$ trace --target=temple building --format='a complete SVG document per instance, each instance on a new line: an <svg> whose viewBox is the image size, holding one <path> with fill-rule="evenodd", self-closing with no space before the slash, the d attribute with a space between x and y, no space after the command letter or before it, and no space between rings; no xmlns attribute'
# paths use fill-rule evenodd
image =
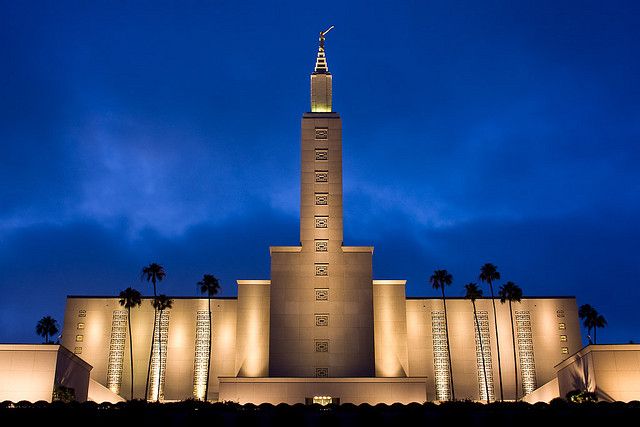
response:
<svg viewBox="0 0 640 427"><path fill-rule="evenodd" d="M237 281L237 297L212 299L213 321L209 324L207 298L174 298L173 308L163 311L156 321L154 352L150 352L155 311L147 299L131 312L132 343L128 337L127 312L114 296L68 296L61 343L93 367L90 378L126 399L130 398L131 373L129 354L133 345L134 398L144 399L150 358L149 399L171 401L191 398L256 403L338 402L377 403L440 401L452 399L452 382L456 399L491 400L500 398L497 344L491 298L477 299L478 328L469 299L447 298L448 343L446 337L443 301L439 298L405 296L405 280L375 280L372 276L373 247L346 246L343 240L342 123L332 104L332 78L325 55L323 32L321 38L311 82L310 112L301 115L301 170L300 243L295 246L271 246L271 279ZM495 303L504 399L522 398L557 377L554 367L582 348L575 297L525 297L510 310L508 304ZM211 362L208 396L205 396L209 358ZM208 350L210 327L213 336L210 354ZM448 344L452 362L449 367Z"/></svg>

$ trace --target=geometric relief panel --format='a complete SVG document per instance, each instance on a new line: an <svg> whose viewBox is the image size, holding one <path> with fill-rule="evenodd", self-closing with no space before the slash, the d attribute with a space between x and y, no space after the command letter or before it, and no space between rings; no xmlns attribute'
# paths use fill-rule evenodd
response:
<svg viewBox="0 0 640 427"><path fill-rule="evenodd" d="M474 319L474 332L476 347L476 359L478 383L480 400L491 401L495 401L494 392L494 387L492 371L491 348L488 311L477 311L478 324ZM487 378L485 378L485 371L486 369ZM480 331L480 337L478 334L478 328ZM489 396L486 395L488 390Z"/></svg>
<svg viewBox="0 0 640 427"><path fill-rule="evenodd" d="M536 372L531 324L530 311L515 311L516 320L517 340L517 344L522 382L523 393L527 394L537 389Z"/></svg>
<svg viewBox="0 0 640 427"><path fill-rule="evenodd" d="M328 276L328 264L324 263L316 263L315 266L315 276Z"/></svg>
<svg viewBox="0 0 640 427"><path fill-rule="evenodd" d="M328 194L326 193L316 193L315 196L315 205L328 205Z"/></svg>
<svg viewBox="0 0 640 427"><path fill-rule="evenodd" d="M329 315L327 314L315 314L315 322L316 326L328 326L329 322Z"/></svg>
<svg viewBox="0 0 640 427"><path fill-rule="evenodd" d="M315 240L315 251L318 252L326 252L328 249L328 241L326 240Z"/></svg>
<svg viewBox="0 0 640 427"><path fill-rule="evenodd" d="M328 182L328 171L315 171L315 182L320 183Z"/></svg>
<svg viewBox="0 0 640 427"><path fill-rule="evenodd" d="M315 219L315 228L327 228L328 226L328 217L324 216L316 216Z"/></svg>
<svg viewBox="0 0 640 427"><path fill-rule="evenodd" d="M326 149L316 149L315 152L315 160L324 161L328 160L328 150Z"/></svg>
<svg viewBox="0 0 640 427"><path fill-rule="evenodd" d="M329 350L329 342L327 341L315 341L315 352L328 352Z"/></svg>
<svg viewBox="0 0 640 427"><path fill-rule="evenodd" d="M324 367L316 367L315 370L315 377L321 378L325 378L329 376L328 372L328 368Z"/></svg>
<svg viewBox="0 0 640 427"><path fill-rule="evenodd" d="M161 314L157 316L155 330L153 351L151 363L150 382L150 401L164 400L164 389L166 368L168 335L169 319L169 311L163 310ZM162 356L161 364L160 361L160 351Z"/></svg>
<svg viewBox="0 0 640 427"><path fill-rule="evenodd" d="M434 372L436 392L436 400L441 401L448 401L451 399L450 386L450 376L447 341L446 338L445 319L443 311L431 311L432 323L432 333L434 361Z"/></svg>
<svg viewBox="0 0 640 427"><path fill-rule="evenodd" d="M328 301L329 299L329 289L323 288L316 288L315 291L315 300L318 301Z"/></svg>
<svg viewBox="0 0 640 427"><path fill-rule="evenodd" d="M123 369L124 350L126 337L127 311L123 310L114 310L112 316L112 320L110 340L107 376L107 387L114 393L119 394L121 384Z"/></svg>
<svg viewBox="0 0 640 427"><path fill-rule="evenodd" d="M208 310L198 310L196 314L196 335L195 346L194 369L194 374L193 393L196 399L204 400L205 396L208 366L209 362L209 336L210 332L209 315Z"/></svg>
<svg viewBox="0 0 640 427"><path fill-rule="evenodd" d="M327 140L328 138L328 129L326 128L315 128L315 139L318 140Z"/></svg>

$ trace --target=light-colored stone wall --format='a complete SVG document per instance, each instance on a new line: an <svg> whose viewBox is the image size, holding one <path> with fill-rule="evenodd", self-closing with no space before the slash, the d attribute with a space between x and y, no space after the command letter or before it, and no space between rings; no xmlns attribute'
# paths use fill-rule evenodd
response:
<svg viewBox="0 0 640 427"><path fill-rule="evenodd" d="M409 373L409 368L407 350L407 316L405 292L406 281L388 280L373 280L374 319L375 351L375 377L407 377Z"/></svg>
<svg viewBox="0 0 640 427"><path fill-rule="evenodd" d="M239 377L260 377L267 376L269 371L270 293L270 280L246 280L238 282L237 349L235 371Z"/></svg>
<svg viewBox="0 0 640 427"><path fill-rule="evenodd" d="M41 401L51 402L55 385L60 385L74 389L76 401L83 402L87 400L90 366L59 345L0 344L0 401L6 400L16 402L24 400L32 402Z"/></svg>
<svg viewBox="0 0 640 427"><path fill-rule="evenodd" d="M625 344L623 345L589 345L558 365L557 370L560 397L565 397L568 392L575 390L588 390L597 394L599 400L608 401L625 401L640 400L640 344Z"/></svg>
<svg viewBox="0 0 640 427"><path fill-rule="evenodd" d="M224 401L230 401L243 404L261 402L276 404L283 403L291 404L304 403L306 398L312 398L316 396L328 396L339 399L341 404L348 403L358 404L367 403L374 405L380 403L388 404L399 403L407 404L415 402L422 403L428 400L425 378L314 378L310 379L300 378L257 378L253 379L221 378L220 398Z"/></svg>
<svg viewBox="0 0 640 427"><path fill-rule="evenodd" d="M541 386L555 376L554 366L581 347L581 342L575 298L524 298L521 303L513 304L513 311L529 311L531 319L536 377L537 386ZM457 399L479 400L480 396L472 303L464 298L447 299L448 322L455 392ZM435 396L432 320L431 315L432 311L443 311L442 299L408 299L407 304L407 338L410 376L424 376L428 379L430 395ZM509 309L508 304L501 304L497 299L496 305L500 343L502 374L505 399L511 400L515 398L513 347ZM478 311L488 313L491 351L492 375L496 399L500 396L496 342L492 304L489 298L476 301ZM523 396L519 357L517 352L519 396ZM566 335L566 341L561 341L561 335ZM560 329L560 323L564 323L564 329ZM562 353L565 346L567 353Z"/></svg>
<svg viewBox="0 0 640 427"><path fill-rule="evenodd" d="M294 252L280 248L272 248L271 293L271 316L269 377L315 377L317 368L327 368L330 377L374 376L373 325L373 301L371 281L371 248L346 248L324 253L319 258L315 252ZM316 276L315 263L320 259L328 265L327 276ZM328 290L328 300L316 300L316 290ZM320 352L315 349L318 341L328 342L328 351ZM328 316L328 326L322 326L317 324L316 316Z"/></svg>
<svg viewBox="0 0 640 427"><path fill-rule="evenodd" d="M329 240L329 251L338 251L342 245L343 239L342 136L342 123L338 113L307 113L302 120L301 129L301 197L300 224L300 238L303 250L314 252L314 239L324 239ZM328 226L324 228L315 228L315 216L328 217ZM317 193L328 193L328 201L326 205L317 205L315 197ZM316 171L328 171L328 182L316 182ZM316 160L316 150L327 150L327 160ZM316 139L316 129L326 129L327 133L326 139Z"/></svg>
<svg viewBox="0 0 640 427"><path fill-rule="evenodd" d="M332 75L328 73L322 73L320 74L312 74L310 78L311 90L311 112L332 112Z"/></svg>
<svg viewBox="0 0 640 427"><path fill-rule="evenodd" d="M106 387L113 311L122 309L116 297L68 297L62 339L62 344L93 366L91 377ZM169 311L169 321L166 358L166 374L164 393L166 400L179 400L193 397L193 387L196 326L197 310L207 310L207 299L193 298L189 299L174 298L173 308ZM213 336L209 394L210 398L216 398L218 391L217 376L236 375L235 367L236 359L236 323L237 301L233 299L212 299ZM131 310L131 322L134 345L134 398L144 398L153 326L154 311L149 298L144 298L141 307ZM128 329L125 343L122 378L119 395L129 398L130 392L130 381L129 342ZM79 316L84 309L84 317ZM79 324L83 324L82 329L78 329Z"/></svg>

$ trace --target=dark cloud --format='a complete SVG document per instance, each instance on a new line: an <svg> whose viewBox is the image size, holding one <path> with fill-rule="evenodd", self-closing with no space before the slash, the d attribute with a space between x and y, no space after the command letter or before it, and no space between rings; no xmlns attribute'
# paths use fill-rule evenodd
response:
<svg viewBox="0 0 640 427"><path fill-rule="evenodd" d="M140 266L154 259L167 265L167 286L171 293L192 293L194 279L205 270L220 274L230 295L236 278L268 277L268 244L295 244L297 237L300 114L308 109L308 76L313 63L317 31L331 23L337 26L327 43L329 66L334 75L334 105L344 119L345 235L349 244L376 244L374 275L380 278L408 278L410 294L423 293L426 274L437 266L447 266L458 280L472 280L480 263L491 259L510 277L533 293L576 294L580 301L603 303L612 339L625 340L637 325L623 303L637 297L632 285L638 276L638 252L632 242L638 238L640 135L640 3L564 2L543 1L530 5L500 2L441 4L376 2L263 4L240 8L231 3L191 5L93 2L32 5L18 2L0 4L0 246L1 287L6 297L0 311L2 340L31 340L33 320L51 310L61 319L65 293L108 293L135 282ZM621 298L609 292L613 282L620 288Z"/></svg>
<svg viewBox="0 0 640 427"><path fill-rule="evenodd" d="M255 209L257 213L247 217L240 216L219 225L202 224L190 228L179 238L167 238L153 230L142 231L138 237L131 239L125 226L107 228L95 223L72 223L62 226L41 225L33 226L6 234L0 249L0 270L4 272L0 285L0 292L5 295L0 303L0 342L34 340L33 329L36 321L47 312L62 321L66 295L112 295L129 286L134 286L148 295L151 289L139 280L141 267L151 262L158 262L166 268L167 276L161 287L169 295L197 295L196 283L204 273L212 273L221 279L223 296L236 295L235 279L268 279L270 270L268 245L298 244L296 219L277 214L265 207Z"/></svg>

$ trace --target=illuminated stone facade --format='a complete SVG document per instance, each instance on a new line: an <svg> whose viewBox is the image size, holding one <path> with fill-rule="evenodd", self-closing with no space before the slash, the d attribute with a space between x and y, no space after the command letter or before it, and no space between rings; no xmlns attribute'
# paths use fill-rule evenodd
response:
<svg viewBox="0 0 640 427"><path fill-rule="evenodd" d="M451 398L447 342L443 335L444 309L440 298L406 298L404 280L372 280L372 248L343 245L342 124L340 116L332 110L332 83L322 43L311 79L311 111L302 116L301 147L300 245L271 247L271 280L238 280L238 298L215 298L213 302L210 386L208 398L243 402L302 403L315 396L340 398L342 402L410 402ZM508 306L497 303L497 313L505 399L515 399L514 371L518 373L518 397L555 377L554 366L581 348L576 300L571 297L526 298L514 305L515 337L514 343ZM123 341L121 308L116 297L72 297L68 297L62 343L93 366L91 378L128 398L131 378L128 337ZM151 392L167 401L203 397L207 346L202 340L208 335L207 299L197 298L176 298L157 335L162 342L163 366L153 357ZM491 301L487 298L476 301L485 348L481 353L471 304L467 299L451 298L447 304L451 366L457 399L485 399L484 374L479 372L484 354L491 397L499 395L496 341ZM149 359L154 313L147 299L140 308L132 309L134 364L134 397L143 399ZM514 368L514 347L518 366Z"/></svg>

